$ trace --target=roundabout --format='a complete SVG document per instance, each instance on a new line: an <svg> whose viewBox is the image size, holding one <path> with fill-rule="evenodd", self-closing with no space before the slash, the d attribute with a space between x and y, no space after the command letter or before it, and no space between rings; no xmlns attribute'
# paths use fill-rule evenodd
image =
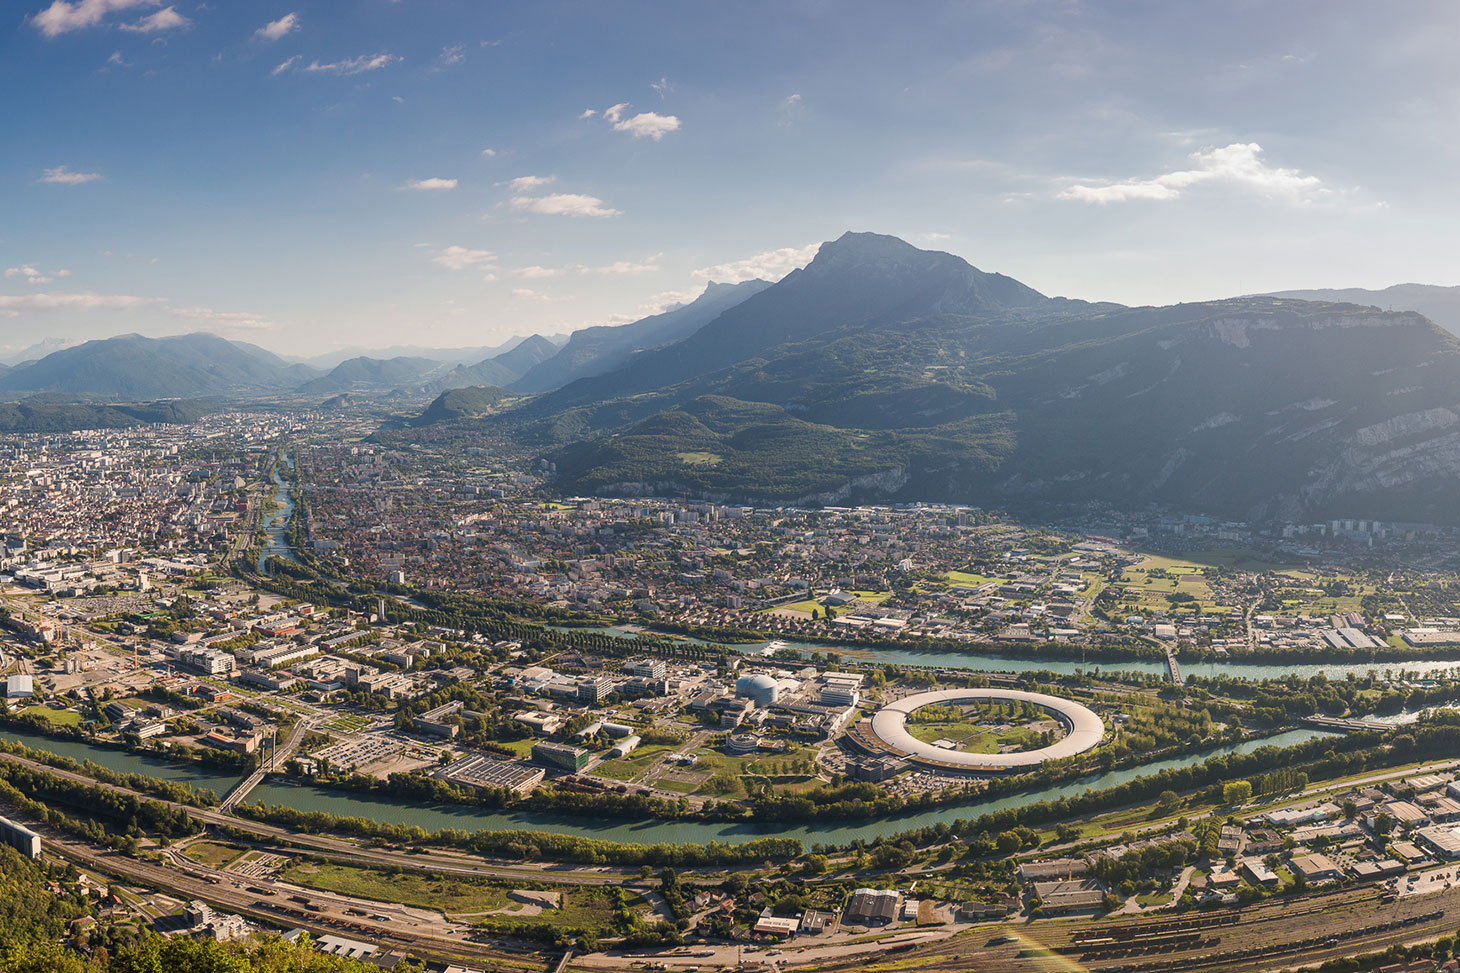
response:
<svg viewBox="0 0 1460 973"><path fill-rule="evenodd" d="M1100 717L1087 707L1074 701L1046 694L999 688L971 688L920 693L887 705L872 715L869 734L887 751L918 764L945 771L1000 773L1032 769L1049 760L1068 757L1089 751L1100 744L1105 734L1105 726ZM955 706L1002 702L1031 703L1056 718L1066 728L1066 736L1049 746L1035 750L994 754L966 753L941 747L917 739L906 728L907 719L917 710L930 706Z"/></svg>

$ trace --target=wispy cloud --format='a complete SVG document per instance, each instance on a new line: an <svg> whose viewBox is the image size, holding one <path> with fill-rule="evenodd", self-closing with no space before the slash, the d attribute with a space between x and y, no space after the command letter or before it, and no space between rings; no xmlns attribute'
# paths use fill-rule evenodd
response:
<svg viewBox="0 0 1460 973"><path fill-rule="evenodd" d="M544 279L559 276L562 270L534 265L513 270L512 275L519 278L528 279Z"/></svg>
<svg viewBox="0 0 1460 973"><path fill-rule="evenodd" d="M174 7L169 6L158 11L131 24L118 24L121 30L139 33L153 33L175 29L185 28L191 25L191 21L176 11Z"/></svg>
<svg viewBox="0 0 1460 973"><path fill-rule="evenodd" d="M465 49L463 45L457 44L444 46L437 60L437 66L442 69L460 64L465 61Z"/></svg>
<svg viewBox="0 0 1460 973"><path fill-rule="evenodd" d="M255 32L255 36L266 41L276 41L293 32L299 30L301 26L298 12L291 12L278 19L270 22Z"/></svg>
<svg viewBox="0 0 1460 973"><path fill-rule="evenodd" d="M659 95L662 101L666 94L673 91L674 87L667 77L662 77L657 81L652 83L651 88Z"/></svg>
<svg viewBox="0 0 1460 973"><path fill-rule="evenodd" d="M681 120L675 116L648 112L631 115L627 114L630 107L629 103L619 103L601 111L602 117L609 122L613 130L627 133L637 138L645 137L659 142L664 135L681 129ZM579 119L589 119L601 114L597 110L587 109L579 115Z"/></svg>
<svg viewBox="0 0 1460 973"><path fill-rule="evenodd" d="M157 6L160 0L76 0L72 2L65 0L53 0L50 6L31 17L31 23L47 37L55 37L71 31L99 26L109 13Z"/></svg>
<svg viewBox="0 0 1460 973"><path fill-rule="evenodd" d="M488 267L495 261L495 255L488 251L453 245L434 252L431 257L432 261L448 269L457 271Z"/></svg>
<svg viewBox="0 0 1460 973"><path fill-rule="evenodd" d="M724 283L737 283L753 279L778 280L794 270L804 266L812 260L820 248L820 244L815 243L799 248L782 248L763 252L744 259L694 270L693 277Z"/></svg>
<svg viewBox="0 0 1460 973"><path fill-rule="evenodd" d="M300 59L300 55L293 55L273 68L270 72L271 76L277 76L285 72L297 63Z"/></svg>
<svg viewBox="0 0 1460 973"><path fill-rule="evenodd" d="M552 194L544 196L516 196L511 201L513 207L521 211L543 215L553 215L607 218L621 215L621 211L605 206L603 200L590 195L580 194Z"/></svg>
<svg viewBox="0 0 1460 973"><path fill-rule="evenodd" d="M1271 198L1281 198L1296 202L1310 202L1330 192L1318 177L1303 174L1301 170L1268 166L1260 157L1263 150L1258 143L1234 143L1223 147L1203 150L1191 154L1192 168L1173 171L1147 178L1097 184L1077 183L1058 193L1058 198L1103 204L1137 201L1170 201L1182 198L1191 187L1203 184L1222 184Z"/></svg>
<svg viewBox="0 0 1460 973"><path fill-rule="evenodd" d="M529 192L547 185L555 181L555 176L543 176L530 175L515 178L496 185L505 185L509 187L515 192L522 193Z"/></svg>
<svg viewBox="0 0 1460 973"><path fill-rule="evenodd" d="M74 171L63 165L57 167L44 169L44 174L38 182L44 183L66 185L77 185L97 180L102 178L100 173Z"/></svg>
<svg viewBox="0 0 1460 973"><path fill-rule="evenodd" d="M484 158L493 158L498 154L496 149L490 148L486 148L481 151L481 156Z"/></svg>
<svg viewBox="0 0 1460 973"><path fill-rule="evenodd" d="M584 272L610 276L621 275L635 275L656 272L661 269L658 262L663 254L658 254L643 261L618 261L607 265L589 268L584 268Z"/></svg>
<svg viewBox="0 0 1460 973"><path fill-rule="evenodd" d="M402 60L400 56L382 52L371 55L363 55L334 62L322 63L314 61L301 70L311 73L331 73L345 76L356 75L384 68Z"/></svg>
<svg viewBox="0 0 1460 973"><path fill-rule="evenodd" d="M413 190L437 191L456 189L459 180L445 178L433 177L424 179L408 180L402 188Z"/></svg>
<svg viewBox="0 0 1460 973"><path fill-rule="evenodd" d="M0 295L0 311L91 309L122 310L160 303L160 299L128 295L113 295L84 292L74 293L42 292L25 295Z"/></svg>
<svg viewBox="0 0 1460 973"><path fill-rule="evenodd" d="M174 307L169 309L173 316L184 319L203 322L211 326L209 330L224 331L249 331L272 330L278 327L274 322L253 313L221 311L206 307L195 306L191 307Z"/></svg>
<svg viewBox="0 0 1460 973"><path fill-rule="evenodd" d="M113 66L126 68L134 66L131 62L126 62L119 50L113 52L106 60L105 65L109 67Z"/></svg>
<svg viewBox="0 0 1460 973"><path fill-rule="evenodd" d="M4 272L4 278L23 278L27 284L38 285L50 283L59 278L69 277L72 273L66 269L60 269L45 272L38 270L35 266L27 264L17 267L7 268Z"/></svg>

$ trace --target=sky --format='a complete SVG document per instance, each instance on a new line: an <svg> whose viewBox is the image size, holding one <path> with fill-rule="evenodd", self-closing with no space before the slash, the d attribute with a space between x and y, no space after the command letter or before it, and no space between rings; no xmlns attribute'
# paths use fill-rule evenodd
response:
<svg viewBox="0 0 1460 973"><path fill-rule="evenodd" d="M0 182L0 351L50 340L207 330L300 357L342 347L487 346L520 335L626 322L694 297L708 282L784 276L846 230L886 232L1022 280L1049 295L1158 305L1288 288L1460 284L1454 261L1460 166L1460 5L1447 2L1141 2L738 0L734 3L518 0L5 0L0 28L0 83L7 92Z"/></svg>

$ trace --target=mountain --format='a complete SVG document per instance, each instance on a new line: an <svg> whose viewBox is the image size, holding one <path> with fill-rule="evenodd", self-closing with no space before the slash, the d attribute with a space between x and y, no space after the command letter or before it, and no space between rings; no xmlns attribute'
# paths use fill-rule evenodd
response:
<svg viewBox="0 0 1460 973"><path fill-rule="evenodd" d="M338 365L327 374L304 384L297 390L302 394L328 396L351 391L388 390L424 380L437 373L443 373L448 369L444 362L424 358L403 356L385 360L361 356L346 360Z"/></svg>
<svg viewBox="0 0 1460 973"><path fill-rule="evenodd" d="M139 404L96 405L69 403L0 403L0 433L34 433L65 432L88 429L123 428L156 423L186 424L217 411L219 407L214 403L197 400L172 400L163 402Z"/></svg>
<svg viewBox="0 0 1460 973"><path fill-rule="evenodd" d="M511 393L504 389L489 386L479 387L453 388L441 393L427 408L416 421L415 425L426 425L480 416L491 411L504 400L511 398Z"/></svg>
<svg viewBox="0 0 1460 973"><path fill-rule="evenodd" d="M1371 290L1360 288L1300 290L1273 292L1270 296L1303 300L1348 303L1376 307L1387 310L1412 311L1422 314L1452 334L1460 335L1460 287L1408 283L1395 285L1379 290Z"/></svg>
<svg viewBox="0 0 1460 973"><path fill-rule="evenodd" d="M627 365L599 376L579 380L543 397L537 409L547 414L613 397L652 391L760 357L785 344L945 314L985 317L1022 309L1064 305L1004 275L985 273L952 254L920 250L893 236L850 232L835 241L824 244L810 264L730 308L680 342L635 356Z"/></svg>
<svg viewBox="0 0 1460 973"><path fill-rule="evenodd" d="M449 389L485 386L508 386L533 367L555 355L558 349L550 340L539 335L532 335L509 350L489 359L467 366L458 366L447 373L419 386L419 392L441 392Z"/></svg>
<svg viewBox="0 0 1460 973"><path fill-rule="evenodd" d="M596 376L620 367L635 353L678 341L694 333L724 312L770 286L769 282L757 279L735 284L710 283L702 294L691 303L621 326L597 326L573 332L565 346L553 356L529 370L511 386L515 392L536 393L559 387L579 378Z"/></svg>
<svg viewBox="0 0 1460 973"><path fill-rule="evenodd" d="M1242 519L1318 520L1341 516L1444 523L1460 522L1460 342L1420 314L1338 303L1255 297L1140 309L1046 297L1015 280L977 270L953 255L918 250L895 238L852 233L824 246L810 265L739 303L677 343L633 356L619 368L516 403L504 402L476 421L542 451L566 491L614 494L677 493L745 502L798 504L929 500L1015 508L1034 503L1109 503L1129 510L1154 504Z"/></svg>
<svg viewBox="0 0 1460 973"><path fill-rule="evenodd" d="M53 352L75 346L81 343L78 339L59 337L47 337L12 354L0 360L4 365L11 366L30 361L38 360Z"/></svg>
<svg viewBox="0 0 1460 973"><path fill-rule="evenodd" d="M199 333L165 338L148 338L134 334L87 342L52 353L39 360L22 364L0 377L0 391L60 393L85 399L141 399L203 396L247 392L273 392L290 390L318 373L303 365L290 365L263 348L232 342L210 334Z"/></svg>

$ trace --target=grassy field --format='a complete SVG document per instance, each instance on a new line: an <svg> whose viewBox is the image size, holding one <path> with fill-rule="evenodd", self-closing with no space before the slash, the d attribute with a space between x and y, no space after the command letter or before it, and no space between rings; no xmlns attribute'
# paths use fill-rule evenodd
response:
<svg viewBox="0 0 1460 973"><path fill-rule="evenodd" d="M962 752L991 754L1000 753L1003 746L1012 746L1022 749L1036 748L1040 743L1037 732L1024 727L1013 727L999 732L977 722L963 721L939 721L908 725L909 732L917 739L929 743L941 740L948 740L958 744Z"/></svg>
<svg viewBox="0 0 1460 973"><path fill-rule="evenodd" d="M81 714L72 710L55 710L43 705L37 704L20 709L20 714L29 715L36 715L54 724L69 726L79 726L83 720Z"/></svg>
<svg viewBox="0 0 1460 973"><path fill-rule="evenodd" d="M507 896L513 885L453 876L408 872L396 874L353 866L296 862L289 865L280 876L285 880L300 885L357 897L441 911L448 916L486 918L482 913L495 913L503 919L522 918L554 925L595 926L607 924L612 918L612 905L603 890L590 887L562 887L563 903L561 909L548 909L535 916L518 916L525 908Z"/></svg>
<svg viewBox="0 0 1460 973"><path fill-rule="evenodd" d="M324 724L324 728L342 733L357 733L369 725L369 720L361 717L342 714L330 720Z"/></svg>
<svg viewBox="0 0 1460 973"><path fill-rule="evenodd" d="M603 761L594 771L595 774L617 780L630 781L639 777L665 753L673 748L666 745L643 745L626 758Z"/></svg>
<svg viewBox="0 0 1460 973"><path fill-rule="evenodd" d="M188 846L185 853L189 857L212 868L221 869L246 852L242 847L211 841L198 841Z"/></svg>
<svg viewBox="0 0 1460 973"><path fill-rule="evenodd" d="M950 571L943 574L942 578L951 585L970 586L974 587L1001 580L994 578L968 572Z"/></svg>

